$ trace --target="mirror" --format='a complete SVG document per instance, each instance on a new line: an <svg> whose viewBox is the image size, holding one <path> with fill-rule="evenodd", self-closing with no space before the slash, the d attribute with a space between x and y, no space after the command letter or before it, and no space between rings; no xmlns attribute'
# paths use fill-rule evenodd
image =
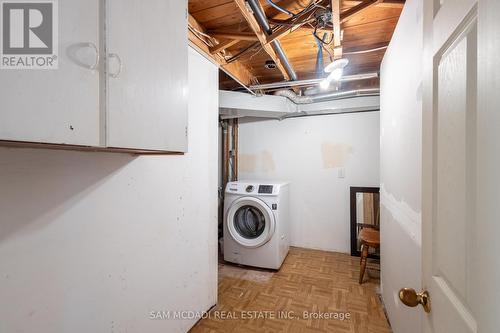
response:
<svg viewBox="0 0 500 333"><path fill-rule="evenodd" d="M359 233L362 228L373 228L379 231L380 225L380 192L379 187L350 187L351 225L351 256L360 256L360 251L361 247L358 238ZM375 258L379 258L379 251L372 248L370 248L369 257Z"/></svg>

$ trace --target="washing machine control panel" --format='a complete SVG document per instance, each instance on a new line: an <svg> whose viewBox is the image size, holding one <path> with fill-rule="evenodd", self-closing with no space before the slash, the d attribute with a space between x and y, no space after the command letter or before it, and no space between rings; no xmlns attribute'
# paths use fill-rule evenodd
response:
<svg viewBox="0 0 500 333"><path fill-rule="evenodd" d="M267 196L276 196L280 194L281 190L281 186L287 185L286 183L282 184L269 183L239 182L228 182L226 189L226 193L238 194L245 195L251 195L260 196L258 195Z"/></svg>
<svg viewBox="0 0 500 333"><path fill-rule="evenodd" d="M259 185L258 193L261 194L272 194L273 192L273 185Z"/></svg>

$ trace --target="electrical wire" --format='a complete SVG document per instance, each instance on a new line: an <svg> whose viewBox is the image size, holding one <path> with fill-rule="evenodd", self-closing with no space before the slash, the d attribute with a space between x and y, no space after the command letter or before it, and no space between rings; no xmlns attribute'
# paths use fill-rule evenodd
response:
<svg viewBox="0 0 500 333"><path fill-rule="evenodd" d="M316 8L317 3L323 0L311 0L311 2L306 6L304 10L296 14L291 13L295 16L283 21L279 21L279 24L277 20L268 19L270 22L276 24L274 30L279 26L284 25L288 25L292 28L300 24L301 25L314 21L314 19L311 19L312 13ZM259 52L263 48L260 42L255 42L244 49L237 54L228 59L226 59L226 63L230 63L235 61L242 56L247 52L255 47L255 46L260 45ZM296 23L296 19L297 17L307 13L311 13L305 22Z"/></svg>
<svg viewBox="0 0 500 333"><path fill-rule="evenodd" d="M327 43L325 46L324 38L326 38L326 33L324 34L323 39L320 39L315 32L313 35L317 42L318 46L318 47L322 47L322 49L326 51L328 53L330 61L333 61L333 55L332 55L330 50L326 47ZM333 35L332 38L333 40Z"/></svg>
<svg viewBox="0 0 500 333"><path fill-rule="evenodd" d="M267 0L269 4L278 10L292 16L285 20L276 20L268 17L268 21L273 24L273 31L282 26L289 26L291 30L292 28L306 24L310 25L314 30L313 34L316 39L321 42L322 47L328 54L331 61L333 58L331 51L325 46L332 43L333 39L333 34L329 41L327 42L317 36L317 32L318 26L311 24L318 19L312 17L312 16L318 8L324 9L328 8L319 4L323 2L323 0L313 0L301 11L295 14L287 10L280 7L271 0ZM232 63L249 51L260 45L259 52L263 48L260 42L255 42L228 59L226 59L226 63ZM309 14L306 18L297 22L299 17L300 17ZM196 31L202 35L206 35L198 31Z"/></svg>
<svg viewBox="0 0 500 333"><path fill-rule="evenodd" d="M387 45L385 46L379 47L370 49L357 51L347 52L343 52L344 55L352 55L368 53L377 51L382 50L387 48L388 47Z"/></svg>
<svg viewBox="0 0 500 333"><path fill-rule="evenodd" d="M316 19L312 18L309 18L299 23L295 22L288 23L284 22L276 22L276 21L272 19L268 19L269 22L274 24L278 26L287 26L294 27L298 25L301 25L309 23L314 21Z"/></svg>
<svg viewBox="0 0 500 333"><path fill-rule="evenodd" d="M314 37L318 40L324 45L330 45L334 39L333 33L332 36L330 39L330 41L326 42L317 35L317 31L318 27L316 27L318 26L314 27L314 29L313 33Z"/></svg>
<svg viewBox="0 0 500 333"><path fill-rule="evenodd" d="M267 0L268 3L273 7L279 11L286 14L292 16L292 18L295 14L286 9L279 6L271 0Z"/></svg>
<svg viewBox="0 0 500 333"><path fill-rule="evenodd" d="M327 46L331 44L334 40L334 36L332 33L330 40L326 41L318 36L317 32L319 24L318 25L318 20L316 17L312 17L316 12L318 7L324 10L328 8L319 4L322 4L322 0L312 0L300 13L296 14L290 18L285 20L281 20L267 19L274 24L273 31L279 27L284 26L288 26L292 29L301 25L308 24L314 29L313 34L314 38L318 41L318 48L321 44L322 49L326 51L331 61L333 61L333 57L332 53ZM301 16L309 14L306 19L303 20L299 23L296 16ZM326 26L329 26L333 27L333 24L326 22ZM317 22L314 24L312 23Z"/></svg>
<svg viewBox="0 0 500 333"><path fill-rule="evenodd" d="M317 26L313 26L312 24L308 24L314 29L313 33L312 33L314 38L315 38L319 45L321 45L324 51L325 50L328 54L331 62L332 60L333 62L333 56L331 52L327 47L327 46L331 44L334 39L333 32L329 42L325 42L326 32L323 37L324 38L319 38L319 36L317 34Z"/></svg>
<svg viewBox="0 0 500 333"><path fill-rule="evenodd" d="M297 17L301 16L310 12L316 9L316 6L323 0L311 0L311 1L303 10L298 13L293 14L293 16L285 20L283 20L267 19L272 23L278 25L285 25L287 24L294 23Z"/></svg>
<svg viewBox="0 0 500 333"><path fill-rule="evenodd" d="M262 50L262 44L261 46L260 42L257 42L253 43L246 48L241 51L235 55L228 59L226 59L226 63L230 63L233 62L239 58L247 52L257 46L260 45L259 52L261 48Z"/></svg>
<svg viewBox="0 0 500 333"><path fill-rule="evenodd" d="M211 47L215 46L215 44L213 41L213 37L209 36L209 35L202 32L198 30L190 25L188 25L188 29L200 40L208 46ZM206 38L201 38L204 37Z"/></svg>

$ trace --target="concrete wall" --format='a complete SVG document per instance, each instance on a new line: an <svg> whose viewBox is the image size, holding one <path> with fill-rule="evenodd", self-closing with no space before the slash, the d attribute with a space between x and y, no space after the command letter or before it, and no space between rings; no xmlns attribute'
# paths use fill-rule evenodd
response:
<svg viewBox="0 0 500 333"><path fill-rule="evenodd" d="M290 194L291 214L291 244L296 246L350 253L350 223L349 186L379 186L379 112L358 113L297 118L282 120L240 121L239 144L239 179L244 180L287 180L291 182ZM345 178L338 178L341 171L345 172Z"/></svg>
<svg viewBox="0 0 500 333"><path fill-rule="evenodd" d="M417 0L410 0L406 3L390 45L383 60L381 71L381 107L380 118L381 138L380 142L381 194L381 272L383 297L394 333L414 333L421 332L420 316L412 309L406 307L399 301L397 293L401 287L410 287L420 290L421 286L421 220L422 108L422 59L423 28L422 19L423 11L421 2Z"/></svg>
<svg viewBox="0 0 500 333"><path fill-rule="evenodd" d="M0 332L82 332L186 332L196 320L149 320L150 311L206 310L216 303L217 287L217 135L218 87L217 68L192 50L189 57L191 99L189 106L189 152L183 156L137 156L118 154L0 148Z"/></svg>

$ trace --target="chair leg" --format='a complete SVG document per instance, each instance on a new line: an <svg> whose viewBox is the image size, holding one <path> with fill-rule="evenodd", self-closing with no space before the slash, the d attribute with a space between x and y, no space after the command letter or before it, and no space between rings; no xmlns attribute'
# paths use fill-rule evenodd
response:
<svg viewBox="0 0 500 333"><path fill-rule="evenodd" d="M360 268L359 284L361 284L363 283L363 279L366 267L368 252L369 247L366 245L364 243L361 247L361 251Z"/></svg>

